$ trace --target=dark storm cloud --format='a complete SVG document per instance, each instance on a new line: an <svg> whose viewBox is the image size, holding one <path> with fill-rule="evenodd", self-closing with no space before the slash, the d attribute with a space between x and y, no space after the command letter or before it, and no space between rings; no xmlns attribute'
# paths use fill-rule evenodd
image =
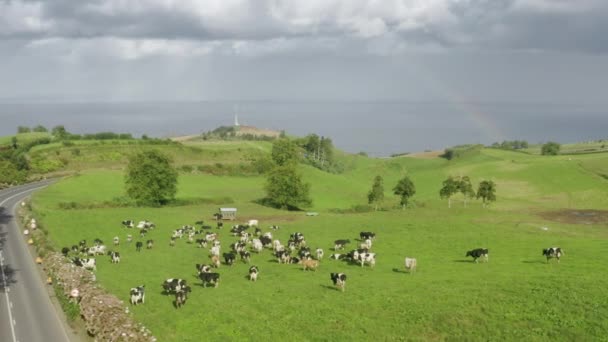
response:
<svg viewBox="0 0 608 342"><path fill-rule="evenodd" d="M569 1L559 0L474 0L362 1L312 0L299 2L283 1L226 1L101 0L51 0L45 1L23 0L0 0L0 38L31 40L53 38L76 39L92 39L102 37L111 37L119 39L157 39L207 41L254 41L278 39L299 39L305 42L306 38L361 39L374 40L397 37L403 43L411 46L432 44L448 48L454 47L512 49L566 50L590 52L606 52L608 48L608 1L592 0Z"/></svg>

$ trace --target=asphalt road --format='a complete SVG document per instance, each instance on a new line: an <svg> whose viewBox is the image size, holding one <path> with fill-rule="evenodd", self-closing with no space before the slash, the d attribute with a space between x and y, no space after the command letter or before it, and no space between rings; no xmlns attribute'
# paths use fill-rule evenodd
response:
<svg viewBox="0 0 608 342"><path fill-rule="evenodd" d="M15 211L22 200L33 192L40 189L49 184L47 181L20 186L0 191L0 342L35 342L40 341L57 342L70 341L70 334L51 301L47 287L28 249L25 238L15 219Z"/></svg>

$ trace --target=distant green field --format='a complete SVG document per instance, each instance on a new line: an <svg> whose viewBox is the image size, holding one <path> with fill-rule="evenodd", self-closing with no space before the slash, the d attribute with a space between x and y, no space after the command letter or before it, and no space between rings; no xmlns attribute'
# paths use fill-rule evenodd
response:
<svg viewBox="0 0 608 342"><path fill-rule="evenodd" d="M16 137L18 143L26 143L42 138L49 138L51 137L50 133L44 132L32 132L28 133L20 133L16 135L12 136L4 136L0 137L0 146L12 144L12 137Z"/></svg>
<svg viewBox="0 0 608 342"><path fill-rule="evenodd" d="M146 304L131 308L134 316L152 330L159 341L244 340L447 340L470 341L492 340L533 341L556 340L588 341L605 339L608 332L608 290L605 279L608 272L608 221L576 216L579 209L595 209L599 219L608 206L608 181L599 174L608 169L608 154L547 157L489 149L476 156L457 160L400 158L375 159L358 156L344 157L348 167L344 174L328 174L304 165L300 167L310 185L317 217L306 217L303 212L284 212L255 204L263 195L264 177L223 177L201 174L180 175L178 198L231 198L240 218L235 223L257 218L265 232L272 223L282 226L274 235L285 244L291 232L303 232L310 247L324 249L326 256L317 272L302 271L299 265L279 265L267 249L251 259L261 269L257 284L246 280L248 265L239 261L233 266L220 266L221 282L219 288L202 288L196 276L194 264L209 262L208 251L187 243L185 237L173 247L168 245L171 230L202 219L212 224L211 216L220 204L157 208L118 208L75 210L59 210L59 202L75 201L81 203L103 202L123 195L123 173L119 170L86 171L57 183L34 195L34 208L56 247L69 246L82 239L102 238L108 246L115 235L124 241L129 231L120 226L121 219L152 220L158 227L147 236L157 242L155 248L137 253L133 245L121 244L122 263L113 266L107 257L99 257L97 277L101 285L127 303L129 287L146 284ZM438 194L442 181L448 176L469 175L475 184L487 178L496 181L498 201L486 210L476 200L464 209L460 198L455 196L451 210ZM268 152L270 144L257 143L213 146L200 143L196 149L166 147L180 163L211 163L227 155L233 163L254 148ZM347 238L353 241L347 250L357 247L359 231L377 232L372 250L378 255L375 269L328 259L334 240ZM332 210L366 203L366 195L376 174L384 177L386 211L339 215ZM194 289L185 307L175 310L172 296L161 295L162 280L175 277L187 279ZM402 212L391 189L404 174L410 175L417 187L414 206ZM475 264L463 256L467 250L479 247L490 248L490 262ZM540 251L549 246L561 246L566 251L561 263L546 263ZM329 272L344 272L349 276L344 294L332 288ZM418 272L410 275L402 270L405 255L418 258ZM223 252L237 239L229 234L228 227L219 233ZM90 155L108 153L105 146L97 145ZM63 156L69 148L59 150Z"/></svg>

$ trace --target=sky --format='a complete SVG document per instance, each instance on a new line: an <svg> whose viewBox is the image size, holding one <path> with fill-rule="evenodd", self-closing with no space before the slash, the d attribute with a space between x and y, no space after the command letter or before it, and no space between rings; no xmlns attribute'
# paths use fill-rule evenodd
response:
<svg viewBox="0 0 608 342"><path fill-rule="evenodd" d="M0 0L0 102L59 101L290 101L472 101L564 103L605 103L608 80L608 0L268 0Z"/></svg>

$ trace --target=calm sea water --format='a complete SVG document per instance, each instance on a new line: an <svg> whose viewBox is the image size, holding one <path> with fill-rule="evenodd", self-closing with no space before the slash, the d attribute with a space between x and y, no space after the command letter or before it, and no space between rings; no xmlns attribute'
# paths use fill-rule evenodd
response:
<svg viewBox="0 0 608 342"><path fill-rule="evenodd" d="M440 149L457 144L470 143L489 144L496 141L522 139L534 143L552 140L564 143L608 138L608 105L575 105L480 103L337 102L239 102L205 102L151 103L32 103L26 104L0 103L0 135L14 134L18 125L31 126L41 124L50 127L61 124L73 133L88 133L105 131L162 137L200 133L211 130L221 125L231 125L237 112L240 124L285 131L289 134L302 136L311 133L331 137L337 147L350 152L365 152L374 156L387 156L393 153L398 153Z"/></svg>

